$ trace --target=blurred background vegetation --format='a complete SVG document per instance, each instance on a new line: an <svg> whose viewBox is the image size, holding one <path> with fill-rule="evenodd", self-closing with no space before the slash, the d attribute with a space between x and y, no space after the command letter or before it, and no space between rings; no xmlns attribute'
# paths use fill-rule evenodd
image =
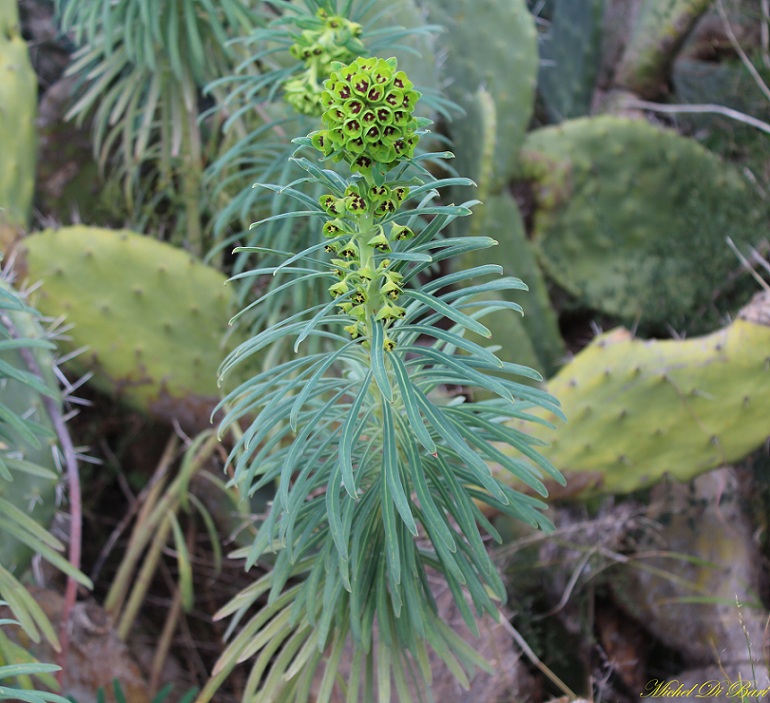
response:
<svg viewBox="0 0 770 703"><path fill-rule="evenodd" d="M617 702L636 700L651 679L691 681L750 679L767 686L766 626L770 601L767 519L770 496L770 202L770 14L767 0L395 0L332 3L334 10L361 24L363 54L397 56L425 97L425 113L436 121L434 146L454 150L456 171L477 181L476 193L452 192L455 203L476 196L484 203L451 234L486 234L501 243L483 262L475 252L466 267L492 260L527 283L530 292L510 295L526 311L489 318L502 358L540 370L569 420L539 434L551 443L544 453L568 478L567 488L553 493L549 513L558 529L546 536L490 515L506 544L494 552L509 586L508 623L484 623L474 647L499 663L461 695L448 672L437 667L434 697L448 701L546 701L562 696ZM19 625L2 622L0 666L59 661L66 666L61 693L75 700L186 701L208 680L226 630L212 615L255 576L225 554L249 542L271 495L267 489L245 499L226 486L225 453L237 436L217 441L208 418L220 397L216 370L228 351L249 335L325 293L317 289L249 312L230 328L228 318L274 283L245 276L223 285L255 262L230 253L235 245L265 244L287 251L314 235L290 222L252 233L249 224L291 206L283 195L251 189L254 181L290 183L291 139L317 128L315 118L295 112L280 87L303 68L288 49L321 3L244 0L61 0L0 0L0 236L6 268L0 295L0 501L0 596ZM52 673L0 670L0 680L29 690L54 685ZM247 673L236 669L216 700L239 701ZM437 594L447 621L464 628L449 599ZM287 347L254 362L266 369L293 352ZM73 623L62 643L62 617Z"/></svg>

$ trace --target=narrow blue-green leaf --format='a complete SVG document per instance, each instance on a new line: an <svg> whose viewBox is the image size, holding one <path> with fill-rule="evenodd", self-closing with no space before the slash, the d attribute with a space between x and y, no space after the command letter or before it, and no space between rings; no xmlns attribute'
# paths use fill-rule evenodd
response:
<svg viewBox="0 0 770 703"><path fill-rule="evenodd" d="M16 538L24 541L31 546L35 544L44 544L55 550L61 551L65 548L61 542L25 512L9 501L4 498L0 497L0 519L4 523L14 526L13 534ZM9 523L5 522L7 517ZM23 530L23 533L18 530Z"/></svg>
<svg viewBox="0 0 770 703"><path fill-rule="evenodd" d="M525 291L529 290L528 286L519 279L508 276L503 278L496 280L463 288L446 295L444 299L454 299L456 298L464 300L477 295L504 290L512 290Z"/></svg>
<svg viewBox="0 0 770 703"><path fill-rule="evenodd" d="M309 335L313 333L318 325L322 322L324 322L330 311L334 308L348 296L345 296L342 300L339 298L330 300L325 307L318 311L312 319L308 322L306 326L299 335L294 345L294 350L297 354L300 345Z"/></svg>
<svg viewBox="0 0 770 703"><path fill-rule="evenodd" d="M388 644L381 642L378 647L377 658L378 703L391 703L391 649Z"/></svg>
<svg viewBox="0 0 770 703"><path fill-rule="evenodd" d="M402 580L404 587L404 602L406 611L405 618L401 618L416 635L416 637L411 637L415 646L418 639L425 637L425 622L423 613L429 607L425 602L419 587L418 580L413 574L409 573Z"/></svg>
<svg viewBox="0 0 770 703"><path fill-rule="evenodd" d="M359 420L359 415L365 398L367 397L373 372L369 370L361 383L360 389L346 416L339 438L339 463L342 479L342 484L353 499L357 499L357 491L352 461L353 446L357 439L359 432L355 431L360 427Z"/></svg>
<svg viewBox="0 0 770 703"><path fill-rule="evenodd" d="M412 388L412 383L405 366L400 357L402 351L398 350L390 356L395 376L409 421L411 430L425 449L431 454L436 454L436 446L420 414Z"/></svg>
<svg viewBox="0 0 770 703"><path fill-rule="evenodd" d="M466 280L493 274L498 275L502 274L503 270L501 266L494 264L487 264L468 269L464 269L435 279L425 284L421 289L427 293L431 293L442 288L449 287Z"/></svg>
<svg viewBox="0 0 770 703"><path fill-rule="evenodd" d="M339 416L332 415L330 422L324 423L323 432L316 433L324 439L307 458L296 477L294 485L290 492L289 503L284 507L286 514L284 521L287 525L285 532L287 541L291 544L291 537L294 521L301 513L301 509L310 494L319 483L323 485L327 469L331 471L331 464L338 460L328 448L334 443L338 442L337 433L339 425Z"/></svg>
<svg viewBox="0 0 770 703"><path fill-rule="evenodd" d="M346 640L345 634L337 630L335 634L331 653L326 660L324 673L316 699L316 703L329 703L337 675Z"/></svg>
<svg viewBox="0 0 770 703"><path fill-rule="evenodd" d="M0 351L5 351L20 348L36 348L53 350L56 347L46 340L39 339L17 338L0 341Z"/></svg>
<svg viewBox="0 0 770 703"><path fill-rule="evenodd" d="M311 211L296 211L286 212L264 218L251 224L249 229L253 229L261 225L272 222L289 219L295 219L301 217L315 218L320 217L326 217L325 213L320 211L313 210Z"/></svg>
<svg viewBox="0 0 770 703"><path fill-rule="evenodd" d="M367 603L373 598L373 583L376 576L378 561L371 558L371 554L379 552L382 546L382 533L378 509L378 497L375 491L368 491L358 504L355 516L358 528L352 532L351 543L351 566L352 570L350 604L350 623L355 643L368 649L368 641L364 639L364 620Z"/></svg>
<svg viewBox="0 0 770 703"><path fill-rule="evenodd" d="M417 397L424 413L434 427L441 435L450 447L455 450L473 472L480 484L505 505L507 499L502 491L498 481L492 476L491 471L485 462L474 452L470 449L448 420L444 418L440 409L433 404L417 389Z"/></svg>
<svg viewBox="0 0 770 703"><path fill-rule="evenodd" d="M347 351L352 345L356 344L354 339L345 345L323 359L311 378L305 384L301 391L297 396L290 413L289 418L291 427L295 432L297 429L297 421L298 415L310 396L316 389L319 381L327 371L340 357L344 356Z"/></svg>
<svg viewBox="0 0 770 703"><path fill-rule="evenodd" d="M393 261L418 262L429 264L433 263L433 257L427 254L407 251L393 251L388 256L389 259Z"/></svg>
<svg viewBox="0 0 770 703"><path fill-rule="evenodd" d="M370 342L371 347L370 351L372 364L371 368L376 383L385 400L389 403L393 403L393 393L387 371L385 366L384 333L383 327L381 323L370 317L370 324L372 332L372 338Z"/></svg>
<svg viewBox="0 0 770 703"><path fill-rule="evenodd" d="M272 275L276 270L275 266L252 269L235 274L228 279L228 282L235 281L267 275ZM321 273L316 269L305 267L296 267L292 266L283 269L283 273L300 274L298 273L306 274ZM285 255L279 252L262 247L239 247L234 251L239 252L245 252L243 251L273 254Z"/></svg>
<svg viewBox="0 0 770 703"><path fill-rule="evenodd" d="M340 497L341 487L341 471L338 463L333 465L326 491L326 505L329 524L329 530L337 550L340 565L339 572L346 590L350 591L349 564L349 553L348 546L349 536L346 532L342 518L342 509Z"/></svg>
<svg viewBox="0 0 770 703"><path fill-rule="evenodd" d="M312 433L319 432L319 424L336 405L341 397L347 392L350 382L347 382L347 386L342 388L325 403L306 424L291 445L281 468L281 478L277 496L280 500L280 505L284 506L288 503L290 487L292 476L297 464L308 449L307 440Z"/></svg>
<svg viewBox="0 0 770 703"><path fill-rule="evenodd" d="M464 350L470 354L478 356L482 360L489 363L490 367L503 368L503 363L494 353L475 343L455 333L437 327L418 324L407 324L398 327L399 333L408 332L414 332L420 335L430 337L440 340Z"/></svg>
<svg viewBox="0 0 770 703"><path fill-rule="evenodd" d="M377 622L379 630L376 642L378 647L384 644L390 645L394 643L393 636L390 626L390 620L386 616L390 609L391 596L390 590L398 590L397 585L388 571L386 562L380 559L380 563L375 581Z"/></svg>
<svg viewBox="0 0 770 703"><path fill-rule="evenodd" d="M319 168L317 165L304 158L292 158L290 161L297 164L321 182L340 193L344 191L347 186L347 182L336 172Z"/></svg>
<svg viewBox="0 0 770 703"><path fill-rule="evenodd" d="M366 654L358 647L354 647L353 657L350 668L350 673L347 682L347 690L345 703L359 703L359 693L361 681L362 666L362 657Z"/></svg>
<svg viewBox="0 0 770 703"><path fill-rule="evenodd" d="M337 603L342 591L340 580L334 577L334 569L336 569L337 553L333 550L327 562L327 575L323 595L323 607L317 627L317 645L320 651L326 647L330 630L334 621L337 609Z"/></svg>
<svg viewBox="0 0 770 703"><path fill-rule="evenodd" d="M405 525L414 536L418 535L417 527L409 505L409 500L400 475L398 456L398 447L392 409L389 403L383 402L381 406L383 414L383 470L386 481L389 485L395 506Z"/></svg>
<svg viewBox="0 0 770 703"><path fill-rule="evenodd" d="M3 481L13 482L14 479L8 468L4 454L0 451L0 479L5 480Z"/></svg>
<svg viewBox="0 0 770 703"><path fill-rule="evenodd" d="M462 535L464 536L471 548L482 554L487 554L486 548L479 532L475 517L473 502L471 498L473 486L468 485L474 477L473 472L449 463L444 456L439 455L436 462L436 466L431 468L430 474L431 482L446 508L456 522ZM500 489L507 495L513 491L506 491L507 487L501 484ZM481 488L477 491L481 493L485 489Z"/></svg>
<svg viewBox="0 0 770 703"><path fill-rule="evenodd" d="M276 275L285 268L299 260L318 260L310 258L310 254L319 251L321 251L326 247L330 240L324 239L324 240L314 245L307 247L300 252L292 255L274 269L273 275ZM342 239L341 236L330 241L338 241Z"/></svg>
<svg viewBox="0 0 770 703"><path fill-rule="evenodd" d="M177 79L181 79L184 74L183 67L183 59L181 58L179 33L180 27L178 12L177 2L173 0L173 4L170 8L167 16L168 22L166 30L168 32L164 38L168 52L169 57L172 70Z"/></svg>
<svg viewBox="0 0 770 703"><path fill-rule="evenodd" d="M438 537L442 540L449 551L453 552L457 549L454 537L443 515L436 505L425 477L425 467L418 454L415 444L408 439L404 443L404 449L411 472L411 476L416 494L425 517L425 522ZM408 428L403 419L399 418L400 431L408 437Z"/></svg>
<svg viewBox="0 0 770 703"><path fill-rule="evenodd" d="M476 371L471 365L471 358L457 355L455 356L447 354L439 350L424 346L414 345L402 348L405 353L412 353L420 357L426 357L434 361L438 368L443 366L456 372L459 378L465 378L465 385L473 385L490 390L509 401L513 402L514 398L502 379ZM481 367L498 371L501 367L495 364L490 366L482 362Z"/></svg>
<svg viewBox="0 0 770 703"><path fill-rule="evenodd" d="M389 483L384 476L380 480L380 489L382 518L384 533L386 558L389 574L395 583L399 583L401 578L401 570L400 555L398 546L397 525L393 500Z"/></svg>
<svg viewBox="0 0 770 703"><path fill-rule="evenodd" d="M59 671L60 667L56 665L34 662L36 663L15 664L0 666L0 679L22 676L34 676L43 673L51 673Z"/></svg>
<svg viewBox="0 0 770 703"><path fill-rule="evenodd" d="M459 246L470 246L476 249L484 249L493 247L498 244L497 240L486 236L459 236L450 238L438 239L434 239L416 244L418 238L412 241L418 251L427 251L447 249L453 249Z"/></svg>
<svg viewBox="0 0 770 703"><path fill-rule="evenodd" d="M306 617L310 625L315 627L317 620L317 611L319 610L319 601L321 594L320 584L326 570L325 563L325 557L328 556L328 550L333 547L331 543L327 543L318 553L313 555L313 562L309 573L305 575L305 580L301 587L304 596L305 612L304 617ZM302 598L297 598L293 607L295 610L295 618L302 616Z"/></svg>
<svg viewBox="0 0 770 703"><path fill-rule="evenodd" d="M417 290L411 289L404 290L404 296L415 299L420 302L471 331L487 338L491 338L491 332L483 325L471 317L451 307L440 299Z"/></svg>
<svg viewBox="0 0 770 703"><path fill-rule="evenodd" d="M14 412L8 408L5 404L0 403L0 422L6 422L19 434L19 438L36 448L40 447L40 439L30 429L28 424Z"/></svg>
<svg viewBox="0 0 770 703"><path fill-rule="evenodd" d="M19 689L6 687L0 685L0 700L14 701L28 703L71 703L71 699L64 698L56 694L36 691L26 691ZM57 667L54 671L59 669Z"/></svg>
<svg viewBox="0 0 770 703"><path fill-rule="evenodd" d="M261 305L281 292L288 289L293 289L309 281L319 278L329 278L329 273L324 271L316 271L300 276L296 276L284 283L278 286L271 285L265 293L242 309L230 319L229 324L231 325L253 309ZM325 306L321 305L322 309L328 310L328 305Z"/></svg>
<svg viewBox="0 0 770 703"><path fill-rule="evenodd" d="M451 177L434 180L419 186L410 188L408 197L413 198L425 192L437 191L438 188L445 187L468 186L475 186L475 184L470 178L456 177Z"/></svg>
<svg viewBox="0 0 770 703"><path fill-rule="evenodd" d="M473 213L468 207L452 205L443 205L441 206L432 206L402 210L390 216L383 219L381 223L385 224L396 219L402 219L407 216L412 215L422 216L427 215L447 215L453 217L469 216Z"/></svg>
<svg viewBox="0 0 770 703"><path fill-rule="evenodd" d="M206 63L203 46L200 34L200 27L197 20L195 3L189 2L184 2L185 8L185 23L186 27L185 38L188 43L190 54L190 62L193 74L196 78L200 78L200 75ZM217 17L215 15L208 18L209 23Z"/></svg>
<svg viewBox="0 0 770 703"><path fill-rule="evenodd" d="M261 184L262 187L282 195L285 194L303 203L310 209L314 208L323 211L317 200L306 193L295 188L293 186L308 182L313 183L313 179L310 178L296 179L292 184L284 185Z"/></svg>
<svg viewBox="0 0 770 703"><path fill-rule="evenodd" d="M464 418L466 426L472 422L481 426L497 439L513 447L536 463L548 473L551 477L562 485L565 485L565 478L546 458L531 445L546 446L547 442L531 437L525 433L507 426L492 422L473 414L467 409L459 408L452 408L451 413ZM529 473L533 474L530 468Z"/></svg>

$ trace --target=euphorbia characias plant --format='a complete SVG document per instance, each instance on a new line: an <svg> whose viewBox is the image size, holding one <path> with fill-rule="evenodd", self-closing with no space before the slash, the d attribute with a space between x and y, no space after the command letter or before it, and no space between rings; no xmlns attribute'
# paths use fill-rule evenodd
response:
<svg viewBox="0 0 770 703"><path fill-rule="evenodd" d="M361 25L338 15L330 15L324 8L319 8L314 18L304 18L306 26L296 38L290 49L291 54L307 67L299 76L285 82L283 86L285 99L300 113L315 116L320 115L323 110L321 99L323 82L328 76L331 64L335 61L346 62L367 51L359 38L362 33Z"/></svg>
<svg viewBox="0 0 770 703"><path fill-rule="evenodd" d="M301 209L272 216L309 224L323 237L301 252L282 252L283 263L239 274L244 277L275 276L279 281L260 300L317 278L327 282L328 297L284 319L240 346L223 364L222 376L252 355L290 337L298 356L254 376L225 397L223 430L242 422L247 424L231 454L235 482L246 495L275 483L276 495L251 547L239 551L248 568L272 552L272 569L228 603L217 616L233 616L230 641L198 701L208 701L236 663L254 659L243 700L280 701L331 701L334 691L348 701L390 701L393 685L399 701L409 701L417 688L428 689L431 675L428 650L432 649L466 686L470 669L487 664L439 617L428 574L440 572L471 630L484 612L496 617L506 590L482 542L482 530L500 539L478 505L482 503L536 526L547 527L540 501L498 482L487 465L493 462L506 468L533 490L545 496L542 471L559 481L562 477L536 451L537 440L505 423L513 417L538 422L528 411L536 404L559 412L557 402L544 392L514 378L540 379L536 371L497 359L493 350L466 338L467 331L489 338L482 316L502 307L520 310L513 302L483 300L485 292L526 287L493 264L443 275L435 265L454 256L495 245L490 237L439 237L451 220L471 214L472 202L456 205L435 204L441 188L473 184L461 177L436 179L423 164L452 154L417 154L414 149L429 122L412 114L419 95L393 59L359 58L347 65L334 64L321 96L324 128L300 139L293 162L305 173L281 191L299 201ZM319 201L305 193L305 186L321 184L324 194ZM473 401L473 389L481 389L493 400ZM501 444L519 449L520 457L501 452ZM351 660L340 668L347 644ZM463 394L446 394L447 387L463 389Z"/></svg>

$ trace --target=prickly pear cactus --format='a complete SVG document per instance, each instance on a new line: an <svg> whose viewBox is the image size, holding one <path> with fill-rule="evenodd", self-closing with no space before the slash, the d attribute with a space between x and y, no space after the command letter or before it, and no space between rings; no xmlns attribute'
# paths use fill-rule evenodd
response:
<svg viewBox="0 0 770 703"><path fill-rule="evenodd" d="M561 286L587 306L648 329L659 330L667 324L682 326L694 310L708 306L715 289L722 286L737 262L724 240L728 234L737 242L755 242L767 228L759 199L738 171L691 140L641 121L604 116L568 121L559 126L540 129L529 134L522 151L521 178L530 186L534 213L531 234L544 270Z"/></svg>
<svg viewBox="0 0 770 703"><path fill-rule="evenodd" d="M493 98L497 114L496 141L493 157L494 191L499 191L513 171L519 149L532 114L538 65L537 39L534 21L523 0L427 0L423 5L428 9L429 20L446 28L440 44L447 54L444 66L444 77L452 79L446 90L448 97L458 103L467 114L454 118L449 127L457 160L457 171L478 180L478 154L482 147L479 125L482 121L477 94L479 88L484 87Z"/></svg>
<svg viewBox="0 0 770 703"><path fill-rule="evenodd" d="M766 120L770 115L770 106L766 97L756 89L756 83L743 64L738 60L716 62L683 58L676 61L672 70L671 82L673 93L672 98L681 103L712 103L741 111L758 119ZM714 123L718 122L724 131L726 118L708 113L697 115L693 114L681 116L688 122L694 122L699 126L707 126L714 130ZM766 135L752 128L736 122L727 126L731 128L744 130L758 135L757 140L767 141Z"/></svg>
<svg viewBox="0 0 770 703"><path fill-rule="evenodd" d="M39 525L48 526L56 507L55 498L58 475L53 453L56 442L53 425L44 405L44 397L48 395L60 409L62 400L58 382L54 373L53 345L47 342L37 319L38 313L27 306L4 279L0 280L0 386L0 500L5 500L28 515ZM0 565L17 575L24 571L32 555L31 550L12 535L12 525L0 519ZM36 362L43 377L34 376L20 349L24 349Z"/></svg>
<svg viewBox="0 0 770 703"><path fill-rule="evenodd" d="M15 0L3 0L0 4L0 241L13 239L16 229L26 227L33 197L36 141L35 136L35 121L37 106L37 79L30 60L26 43L20 35L18 8Z"/></svg>
<svg viewBox="0 0 770 703"><path fill-rule="evenodd" d="M209 413L218 400L217 369L227 350L223 342L230 313L231 290L225 287L226 277L177 248L129 231L117 231L79 226L39 232L24 239L20 263L29 282L43 282L35 302L44 314L55 317L64 316L71 329L71 348L88 348L70 363L78 372L93 371L93 385L135 408L162 419L176 418L184 428L194 429L209 425Z"/></svg>
<svg viewBox="0 0 770 703"><path fill-rule="evenodd" d="M594 85L601 59L602 33L605 0L555 0L550 28L540 38L541 61L538 84L538 89L552 121L556 122L588 114L590 109Z"/></svg>
<svg viewBox="0 0 770 703"><path fill-rule="evenodd" d="M729 326L706 336L682 340L635 340L626 329L619 328L599 336L548 382L548 391L559 398L568 423L560 423L547 411L532 412L558 425L558 432L538 426L533 432L552 442L542 452L567 478L567 498L582 499L597 494L619 494L645 488L668 476L679 481L687 481L702 473L740 459L764 444L770 431L770 292L758 295Z"/></svg>
<svg viewBox="0 0 770 703"><path fill-rule="evenodd" d="M672 63L697 21L712 4L712 0L643 0L636 16L631 36L615 75L616 84L645 98L654 98L664 91Z"/></svg>

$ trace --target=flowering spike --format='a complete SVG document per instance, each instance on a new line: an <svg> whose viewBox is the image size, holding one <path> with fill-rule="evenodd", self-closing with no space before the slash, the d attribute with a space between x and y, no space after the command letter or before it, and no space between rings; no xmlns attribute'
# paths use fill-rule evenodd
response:
<svg viewBox="0 0 770 703"><path fill-rule="evenodd" d="M355 172L370 173L374 163L380 163L387 169L392 168L399 159L412 157L417 143L417 121L412 114L420 95L402 71L394 71L397 65L395 59L391 60L358 58L348 66L342 66L334 70L325 84L322 102L327 108L322 115L329 137L310 139L314 146L328 156L331 150L326 141L331 140L334 149L340 150Z"/></svg>

